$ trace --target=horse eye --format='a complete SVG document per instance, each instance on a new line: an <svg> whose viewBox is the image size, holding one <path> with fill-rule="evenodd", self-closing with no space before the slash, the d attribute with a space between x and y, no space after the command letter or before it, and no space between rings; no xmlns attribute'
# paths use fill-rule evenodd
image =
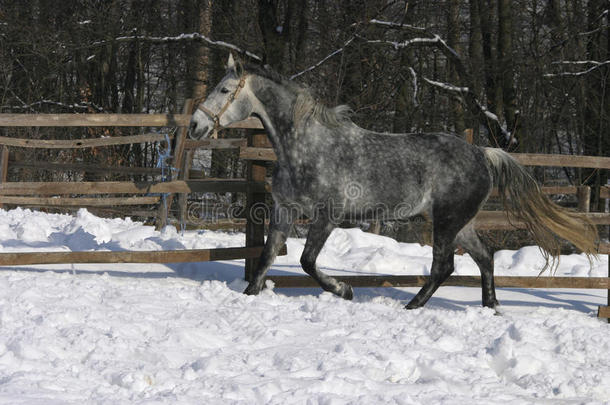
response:
<svg viewBox="0 0 610 405"><path fill-rule="evenodd" d="M227 88L223 87L221 90L221 93L225 94L230 92L229 91Z"/></svg>

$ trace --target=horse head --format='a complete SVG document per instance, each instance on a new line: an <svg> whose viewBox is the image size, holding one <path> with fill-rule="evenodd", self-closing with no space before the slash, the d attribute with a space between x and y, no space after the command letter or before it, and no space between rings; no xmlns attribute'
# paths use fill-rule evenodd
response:
<svg viewBox="0 0 610 405"><path fill-rule="evenodd" d="M198 107L192 117L189 127L190 138L197 139L216 136L217 131L235 122L246 119L252 112L252 104L250 100L250 91L247 87L246 77L238 68L232 55L230 55L228 61L226 74L204 101Z"/></svg>

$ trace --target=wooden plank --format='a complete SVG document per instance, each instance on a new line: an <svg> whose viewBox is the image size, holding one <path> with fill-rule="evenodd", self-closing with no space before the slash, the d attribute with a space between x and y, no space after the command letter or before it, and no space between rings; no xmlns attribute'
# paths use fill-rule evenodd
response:
<svg viewBox="0 0 610 405"><path fill-rule="evenodd" d="M591 191L591 187L587 186L578 186L577 189L577 195L578 203L577 210L584 213L590 211L590 203Z"/></svg>
<svg viewBox="0 0 610 405"><path fill-rule="evenodd" d="M0 183L3 183L2 184L7 182L8 175L9 153L9 147L5 145L6 146L2 146L2 149L0 153ZM0 202L0 207L1 209L2 205Z"/></svg>
<svg viewBox="0 0 610 405"><path fill-rule="evenodd" d="M91 173L116 173L140 175L161 175L162 171L160 168L134 167L122 166L108 166L92 164L54 163L56 162L32 161L21 161L19 162L10 160L11 167L18 168L24 168L38 170L61 171L81 171Z"/></svg>
<svg viewBox="0 0 610 405"><path fill-rule="evenodd" d="M241 192L246 193L250 192L261 193L267 193L271 191L271 189L269 185L263 181L250 181L243 179L225 179L205 178L207 179L195 180L187 180L186 182L192 193L193 192L212 192L216 193L225 192Z"/></svg>
<svg viewBox="0 0 610 405"><path fill-rule="evenodd" d="M181 227L185 225L187 221L188 217L188 194L186 193L179 194L179 199L178 203L179 207L179 219ZM182 165L181 172L183 175L182 180L188 180L190 171L192 164L194 154L195 150L187 150L185 158Z"/></svg>
<svg viewBox="0 0 610 405"><path fill-rule="evenodd" d="M598 311L598 317L601 318L610 318L610 306L599 306Z"/></svg>
<svg viewBox="0 0 610 405"><path fill-rule="evenodd" d="M0 253L0 266L51 264L101 263L176 263L242 259L247 258L258 257L262 251L262 246L256 247L241 247L210 249L177 250L165 251L97 251L75 252L30 252ZM279 254L283 255L287 254L285 245Z"/></svg>
<svg viewBox="0 0 610 405"><path fill-rule="evenodd" d="M0 127L82 127L105 126L150 127L188 127L191 119L191 114L100 114L0 114ZM259 119L254 117L231 124L228 128L242 128L263 129L263 125Z"/></svg>
<svg viewBox="0 0 610 405"><path fill-rule="evenodd" d="M132 127L188 127L191 118L191 114L100 114L0 114L0 126L9 127L88 127L101 126Z"/></svg>
<svg viewBox="0 0 610 405"><path fill-rule="evenodd" d="M69 198L61 197L57 198L29 197L0 196L0 203L7 204L35 206L64 206L81 207L104 206L146 205L151 204L157 204L161 198L157 196L145 197L129 197L113 198L109 197L93 198Z"/></svg>
<svg viewBox="0 0 610 405"><path fill-rule="evenodd" d="M232 124L225 128L242 129L264 129L264 127L262 123L258 118L254 117L250 117L246 119Z"/></svg>
<svg viewBox="0 0 610 405"><path fill-rule="evenodd" d="M4 137L0 137L0 145L4 145L16 147L31 148L60 149L80 149L130 144L165 141L167 135L163 134L143 134L139 135L123 136L86 139L64 140L51 140L29 139ZM175 136L168 134L170 139Z"/></svg>
<svg viewBox="0 0 610 405"><path fill-rule="evenodd" d="M558 194L566 194L573 195L577 193L578 187L574 186L541 186L541 191L545 194L549 195ZM489 195L492 197L497 197L499 196L497 188L493 188L492 193Z"/></svg>
<svg viewBox="0 0 610 405"><path fill-rule="evenodd" d="M511 154L516 160L525 165L532 166L552 166L581 167L610 169L610 157L563 155L529 154ZM275 153L271 150L263 148L260 149L248 147L240 149L240 158L251 160L262 160L273 161L277 160Z"/></svg>
<svg viewBox="0 0 610 405"><path fill-rule="evenodd" d="M526 224L516 221L512 223L509 222L504 211L480 211L475 218L475 227L480 230L491 229L524 229ZM610 225L610 213L578 213L577 215L590 220L597 225Z"/></svg>
<svg viewBox="0 0 610 405"><path fill-rule="evenodd" d="M526 277L496 276L494 279L496 287L507 288L564 288L587 289L606 289L610 284L610 278L602 277ZM427 280L429 276L417 275L389 276L333 276L338 280L349 284L354 287L422 287ZM267 279L272 280L277 288L310 287L320 287L313 278L304 276L268 276ZM481 287L480 276L451 276L442 286Z"/></svg>
<svg viewBox="0 0 610 405"><path fill-rule="evenodd" d="M243 179L221 179L209 178L210 179L187 180L189 181L176 180L169 182L131 182L127 181L105 182L8 182L0 185L0 195L29 196L33 195L100 194L139 194L162 193L223 192L248 192L265 193L270 191L270 186L264 182L249 182Z"/></svg>
<svg viewBox="0 0 610 405"><path fill-rule="evenodd" d="M235 149L247 146L247 141L245 138L223 139L219 139L205 138L207 139L194 140L190 139L186 140L185 145L185 149Z"/></svg>
<svg viewBox="0 0 610 405"><path fill-rule="evenodd" d="M610 169L610 157L592 156L564 155L552 154L554 155L546 154L520 153L511 153L512 157L522 164L528 166L550 166L573 167L595 168L604 169Z"/></svg>
<svg viewBox="0 0 610 405"><path fill-rule="evenodd" d="M173 149L172 167L178 169L183 169L182 164L185 147L184 149L185 140L188 130L186 127L182 127L178 132L172 149ZM159 213L157 219L156 228L159 230L163 228L167 224L167 220L173 201L173 194L169 194L164 197L159 207ZM183 108L183 114L188 114L191 112L194 103L192 99L186 99ZM184 174L181 170L180 174L170 170L169 175L170 181L180 178L182 181L184 178Z"/></svg>
<svg viewBox="0 0 610 405"><path fill-rule="evenodd" d="M600 243L598 247L598 253L601 254L606 254L610 255L610 243ZM609 278L610 276L610 261L609 263Z"/></svg>
<svg viewBox="0 0 610 405"><path fill-rule="evenodd" d="M0 184L0 195L16 195L20 196L35 195L92 194L143 194L156 193L179 192L191 192L186 182L182 181L164 182L116 182L9 182Z"/></svg>
<svg viewBox="0 0 610 405"><path fill-rule="evenodd" d="M239 158L244 160L263 161L276 161L277 157L273 149L268 148L264 147L241 147L240 150Z"/></svg>
<svg viewBox="0 0 610 405"><path fill-rule="evenodd" d="M264 244L265 240L265 218L260 218L260 213L257 218L254 216L255 208L265 203L265 194L261 192L256 192L252 189L247 193L246 204L246 246L259 246ZM249 161L247 169L247 181L254 183L264 182L266 175L266 167L264 163L253 161ZM248 139L249 146L257 149L263 147L268 141L267 136L263 133L250 133ZM246 259L244 278L247 281L251 281L259 262L258 258Z"/></svg>

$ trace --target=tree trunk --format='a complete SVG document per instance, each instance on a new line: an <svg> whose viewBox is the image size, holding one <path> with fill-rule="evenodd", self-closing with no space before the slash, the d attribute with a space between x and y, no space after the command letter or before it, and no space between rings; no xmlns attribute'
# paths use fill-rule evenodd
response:
<svg viewBox="0 0 610 405"><path fill-rule="evenodd" d="M448 6L449 7L448 11L447 26L448 30L447 35L447 44L459 54L462 53L460 42L460 0L450 0ZM450 102L450 117L451 121L448 126L449 127L453 126L455 133L461 136L465 128L463 107L461 103L457 98L453 98ZM452 62L448 61L448 71L449 83L459 86L460 79L455 67Z"/></svg>
<svg viewBox="0 0 610 405"><path fill-rule="evenodd" d="M485 64L483 49L483 39L481 21L480 0L469 0L470 20L469 51L469 58L470 64L469 68L472 75L473 91L478 99L483 99L482 84L484 82L485 74L484 68ZM469 125L473 130L473 141L476 145L484 143L479 134L480 122L478 118L474 117L469 120Z"/></svg>
<svg viewBox="0 0 610 405"><path fill-rule="evenodd" d="M192 42L188 46L186 58L186 78L185 78L187 98L193 99L196 106L204 100L207 92L208 84L208 72L210 68L210 50L206 43ZM185 32L197 32L203 35L210 37L212 24L212 0L195 1L191 0L183 0L186 9L184 12L184 24Z"/></svg>
<svg viewBox="0 0 610 405"><path fill-rule="evenodd" d="M290 26L293 15L293 1L269 0L259 0L258 17L258 22L260 30L262 34L264 46L263 62L269 65L277 71L281 73L287 73L287 67L285 63L285 56L290 37ZM280 6L284 7L284 15L283 22L280 16Z"/></svg>
<svg viewBox="0 0 610 405"><path fill-rule="evenodd" d="M413 68L414 64L413 51L409 49L402 49L400 52L400 64L403 77L398 90L396 93L392 131L395 133L408 133L413 131L415 126L413 121L414 115L418 108L417 101L417 83L409 69ZM417 3L407 7L402 23L405 24L412 24L414 13Z"/></svg>
<svg viewBox="0 0 610 405"><path fill-rule="evenodd" d="M515 82L514 78L515 72L513 61L512 32L512 5L510 0L498 0L498 57L499 81L502 91L502 97L504 116L508 130L515 139L518 128L517 115L517 108Z"/></svg>
<svg viewBox="0 0 610 405"><path fill-rule="evenodd" d="M607 148L608 142L607 137L609 113L606 109L608 105L607 99L609 95L607 94L608 66L597 69L585 76L586 90L586 97L583 142L584 155L595 155L602 156L610 152ZM603 24L603 19L599 19L605 9L606 0L590 0L588 4L588 25L587 30L591 32L597 29L599 31L589 34L587 46L587 60L601 61L610 56L602 34ZM599 197L600 186L604 180L599 170L583 170L587 185L592 185L591 203L594 210L598 210L603 204Z"/></svg>

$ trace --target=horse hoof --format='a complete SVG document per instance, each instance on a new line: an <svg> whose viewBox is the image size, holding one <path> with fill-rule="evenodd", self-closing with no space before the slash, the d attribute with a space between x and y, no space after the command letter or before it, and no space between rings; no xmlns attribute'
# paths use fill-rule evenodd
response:
<svg viewBox="0 0 610 405"><path fill-rule="evenodd" d="M350 285L345 283L341 283L341 287L338 295L344 299L348 300L352 300L353 298L353 289Z"/></svg>
<svg viewBox="0 0 610 405"><path fill-rule="evenodd" d="M262 289L258 288L252 284L249 284L243 293L247 295L258 295Z"/></svg>
<svg viewBox="0 0 610 405"><path fill-rule="evenodd" d="M488 308L495 309L498 305L499 307L499 303L497 299L493 299L488 302L484 302L483 305L483 306Z"/></svg>

